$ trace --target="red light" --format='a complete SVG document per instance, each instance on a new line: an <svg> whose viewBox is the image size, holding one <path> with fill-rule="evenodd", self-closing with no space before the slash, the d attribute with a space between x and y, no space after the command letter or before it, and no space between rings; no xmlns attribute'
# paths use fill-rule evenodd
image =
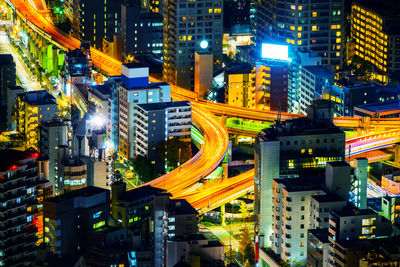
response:
<svg viewBox="0 0 400 267"><path fill-rule="evenodd" d="M12 165L10 169L12 170L16 170L17 168L17 166L16 165Z"/></svg>
<svg viewBox="0 0 400 267"><path fill-rule="evenodd" d="M33 153L32 155L33 157L38 158L39 157L39 153Z"/></svg>

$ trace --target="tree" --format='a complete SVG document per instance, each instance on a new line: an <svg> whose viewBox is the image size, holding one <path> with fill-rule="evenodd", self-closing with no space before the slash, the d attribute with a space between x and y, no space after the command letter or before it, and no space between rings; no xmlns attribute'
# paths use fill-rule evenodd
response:
<svg viewBox="0 0 400 267"><path fill-rule="evenodd" d="M137 155L135 159L132 160L132 164L135 171L141 181L145 182L145 183L150 181L157 177L158 173L158 172L155 167L153 167L150 161L145 157L141 155Z"/></svg>
<svg viewBox="0 0 400 267"><path fill-rule="evenodd" d="M241 240L239 246L239 252L243 255L244 255L246 247L250 244L251 246L252 242L250 238L250 235L248 230L247 227L244 227L241 231Z"/></svg>
<svg viewBox="0 0 400 267"><path fill-rule="evenodd" d="M178 138L174 138L172 139L168 139L167 141L163 141L159 146L158 149L159 155L161 159L165 159L168 167L176 168L178 165L178 163L183 164L181 163L188 161L192 156L191 142L183 142L177 139Z"/></svg>
<svg viewBox="0 0 400 267"><path fill-rule="evenodd" d="M243 200L240 204L240 213L243 220L244 220L249 217L249 211L248 211L246 203Z"/></svg>

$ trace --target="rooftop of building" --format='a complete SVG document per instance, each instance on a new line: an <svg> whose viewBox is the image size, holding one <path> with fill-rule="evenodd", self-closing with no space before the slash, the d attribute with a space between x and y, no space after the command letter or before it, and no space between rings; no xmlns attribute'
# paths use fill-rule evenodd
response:
<svg viewBox="0 0 400 267"><path fill-rule="evenodd" d="M358 109L367 110L365 111L381 113L384 112L399 111L400 113L400 100L394 100L390 101L380 102L375 103L365 104L357 106Z"/></svg>
<svg viewBox="0 0 400 267"><path fill-rule="evenodd" d="M197 215L198 213L193 207L193 206L188 203L187 200L183 199L173 199L175 200L171 200L172 204L172 206L170 209L170 213L173 215Z"/></svg>
<svg viewBox="0 0 400 267"><path fill-rule="evenodd" d="M309 66L303 66L300 68L305 69L316 76L334 76L335 74L336 73L332 72L328 66L322 66L313 65Z"/></svg>
<svg viewBox="0 0 400 267"><path fill-rule="evenodd" d="M6 65L15 64L13 60L13 56L10 54L0 54L0 65Z"/></svg>
<svg viewBox="0 0 400 267"><path fill-rule="evenodd" d="M162 195L171 196L171 194L167 193L167 191L147 185L148 186L143 186L127 191L121 196L120 200L125 201L134 201L145 198L148 198L155 195Z"/></svg>
<svg viewBox="0 0 400 267"><path fill-rule="evenodd" d="M339 217L349 217L354 216L373 215L377 215L377 213L371 209L360 209L354 208L348 207L350 208L345 208L341 210L335 211L332 212L332 215L335 215Z"/></svg>
<svg viewBox="0 0 400 267"><path fill-rule="evenodd" d="M103 84L99 85L93 85L88 88L91 89L89 88L96 89L91 91L93 92L97 95L95 92L95 90L96 90L102 94L104 96L110 95L111 94L111 90L109 85L107 84Z"/></svg>
<svg viewBox="0 0 400 267"><path fill-rule="evenodd" d="M237 62L233 63L224 67L222 71L227 73L230 74L244 74L251 73L255 67L250 64L251 63L243 62Z"/></svg>
<svg viewBox="0 0 400 267"><path fill-rule="evenodd" d="M138 104L139 107L147 111L162 110L167 109L165 108L182 107L188 107L191 105L189 101L172 101L170 102L164 102L154 103Z"/></svg>
<svg viewBox="0 0 400 267"><path fill-rule="evenodd" d="M89 187L86 187L69 192L63 194L58 196L53 197L46 199L46 201L56 203L62 202L64 201L73 199L79 197L90 197L94 196L98 194L108 193L110 191L109 190L97 187L91 186L87 186Z"/></svg>
<svg viewBox="0 0 400 267"><path fill-rule="evenodd" d="M311 234L317 238L321 243L329 243L329 238L328 240L329 234L329 229L327 228L318 228L314 229L310 229L309 232Z"/></svg>
<svg viewBox="0 0 400 267"><path fill-rule="evenodd" d="M157 82L153 83L150 83L146 86L138 86L128 87L124 84L121 83L121 86L126 89L129 90L144 90L160 88L162 86L168 86L169 84L165 82Z"/></svg>
<svg viewBox="0 0 400 267"><path fill-rule="evenodd" d="M26 92L22 95L24 95L24 101L25 101L30 105L36 106L39 105L49 105L54 104L52 105L57 105L56 99L45 90L37 90L39 91L34 91Z"/></svg>
<svg viewBox="0 0 400 267"><path fill-rule="evenodd" d="M129 69L136 68L148 68L148 66L146 64L138 62L133 62L129 63L126 63L122 65Z"/></svg>
<svg viewBox="0 0 400 267"><path fill-rule="evenodd" d="M312 135L335 134L343 133L343 131L339 128L330 123L315 123L310 119L306 117L302 118L294 119L291 120L281 121L279 125L276 124L269 128L265 129L260 132L260 138L264 141L275 141L278 137L289 136Z"/></svg>
<svg viewBox="0 0 400 267"><path fill-rule="evenodd" d="M334 194L330 193L323 195L315 195L311 197L316 200L316 201L320 203L335 202L347 202L340 197Z"/></svg>
<svg viewBox="0 0 400 267"><path fill-rule="evenodd" d="M0 149L0 172L2 172L10 170L13 166L18 167L22 165L18 162L29 158L38 158L39 154L39 153L34 150L30 150L22 151L13 149L9 149L8 148L4 149Z"/></svg>
<svg viewBox="0 0 400 267"><path fill-rule="evenodd" d="M72 167L76 167L86 165L79 157L66 157L68 158L63 158L62 163L62 165Z"/></svg>
<svg viewBox="0 0 400 267"><path fill-rule="evenodd" d="M323 177L319 177L319 176L314 177L306 176L308 177L290 178L282 178L274 179L274 181L278 183L283 184L286 191L291 192L298 192L309 191L322 190L323 186Z"/></svg>
<svg viewBox="0 0 400 267"><path fill-rule="evenodd" d="M349 163L348 163L345 161L336 161L332 162L328 162L326 163L333 167L346 167L350 166Z"/></svg>

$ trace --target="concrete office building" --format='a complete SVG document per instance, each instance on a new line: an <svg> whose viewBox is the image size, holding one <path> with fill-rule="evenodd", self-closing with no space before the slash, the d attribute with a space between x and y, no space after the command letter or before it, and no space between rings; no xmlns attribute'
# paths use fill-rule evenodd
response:
<svg viewBox="0 0 400 267"><path fill-rule="evenodd" d="M138 266L171 266L166 256L167 250L166 244L167 240L172 240L177 237L182 238L187 238L197 233L197 212L186 200L180 199L170 199L171 195L164 190L149 186L145 186L128 191L126 191L126 185L122 182L117 182L112 185L112 215L114 219L120 222L122 227L126 227L132 239L134 249L136 252Z"/></svg>
<svg viewBox="0 0 400 267"><path fill-rule="evenodd" d="M135 154L136 138L135 134L136 130L135 125L136 121L137 105L140 104L151 103L168 102L171 100L170 91L170 85L164 82L158 83L149 83L149 68L137 63L122 64L122 70L121 83L119 86L119 157L126 159L133 158Z"/></svg>
<svg viewBox="0 0 400 267"><path fill-rule="evenodd" d="M280 122L270 128L262 130L256 139L255 148L255 213L259 218L258 223L260 231L261 241L260 248L271 246L272 224L272 180L276 178L293 178L309 171L322 174L327 162L338 161L344 160L345 154L345 133L337 127L332 124L332 112L329 102L322 100L317 100L309 110L308 117Z"/></svg>
<svg viewBox="0 0 400 267"><path fill-rule="evenodd" d="M256 62L255 91L255 102L256 109L276 111L287 112L288 110L288 99L289 65L289 61L279 60L269 60L265 60Z"/></svg>
<svg viewBox="0 0 400 267"><path fill-rule="evenodd" d="M58 106L56 100L52 95L48 94L46 90L42 90L38 91L33 91L24 93L17 96L16 112L17 128L16 130L23 135L26 141L25 146L27 148L32 147L35 149L39 149L39 124L42 123L52 121L57 115L58 110Z"/></svg>
<svg viewBox="0 0 400 267"><path fill-rule="evenodd" d="M109 190L93 187L87 187L67 193L55 197L49 198L44 201L44 215L45 241L49 246L52 252L61 256L76 253L82 253L87 248L89 239L88 237L92 231L95 231L107 225L110 207L109 202Z"/></svg>
<svg viewBox="0 0 400 267"><path fill-rule="evenodd" d="M94 0L78 0L73 2L73 21L72 25L73 31L76 37L83 41L88 41L93 46L100 50L103 46L103 39L112 40L113 36L119 34L121 15L121 2L123 1L117 0L96 1Z"/></svg>
<svg viewBox="0 0 400 267"><path fill-rule="evenodd" d="M285 42L292 46L296 51L316 52L321 57L323 65L330 65L337 70L341 65L343 52L343 40L344 8L344 0L326 0L328 1L298 0L291 1L281 0L263 0L255 3L255 16L253 23L256 34L256 43L272 42Z"/></svg>
<svg viewBox="0 0 400 267"><path fill-rule="evenodd" d="M60 177L62 177L63 185L63 190L65 193L68 192L86 187L87 185L87 167L85 163L78 158L74 158L70 157L68 158L64 158L61 162L59 166L60 170Z"/></svg>
<svg viewBox="0 0 400 267"><path fill-rule="evenodd" d="M329 231L330 250L328 263L334 266L336 265L343 266L347 263L352 263L354 253L349 253L347 252L353 248L352 242L367 239L371 239L387 237L392 233L392 226L390 221L374 212L373 210L367 209L346 209L339 211L335 211L331 213Z"/></svg>
<svg viewBox="0 0 400 267"><path fill-rule="evenodd" d="M163 60L164 64L163 69L163 80L168 83L180 86L187 89L194 90L194 79L195 51L208 51L212 53L214 62L213 73L221 68L222 59L223 21L223 1L211 1L189 2L181 0L169 0L163 2L163 26Z"/></svg>
<svg viewBox="0 0 400 267"><path fill-rule="evenodd" d="M327 66L301 66L300 69L300 96L299 100L300 106L300 113L305 114L307 113L307 109L314 99L321 99L323 94L323 88L326 83L332 84L334 83L335 73L331 71Z"/></svg>
<svg viewBox="0 0 400 267"><path fill-rule="evenodd" d="M153 164L163 172L165 169L165 160L159 156L158 148L161 143L167 139L176 138L182 141L189 142L191 141L191 109L190 102L186 101L179 101L177 102L171 102L140 104L137 106L136 131L135 135L137 143L136 146L136 150L137 154L147 157L150 161Z"/></svg>
<svg viewBox="0 0 400 267"><path fill-rule="evenodd" d="M56 192L58 192L59 176L60 163L62 159L63 155L60 151L61 148L65 148L69 151L72 145L72 127L70 121L65 121L57 120L55 121L45 122L40 125L40 156L41 160L49 160L49 176L48 178L53 185ZM70 154L71 152L66 151Z"/></svg>
<svg viewBox="0 0 400 267"><path fill-rule="evenodd" d="M40 183L40 179L38 176L38 166L37 161L38 153L34 151L20 151L8 149L0 150L0 197L2 204L0 207L0 266L26 266L31 264L35 259L36 255L35 244L37 240L36 233L37 230L34 224L37 207L35 204L37 200L37 187Z"/></svg>
<svg viewBox="0 0 400 267"><path fill-rule="evenodd" d="M255 101L255 67L248 63L234 63L223 68L223 72L225 85L225 103L237 107L256 108Z"/></svg>
<svg viewBox="0 0 400 267"><path fill-rule="evenodd" d="M123 50L124 57L131 55L135 55L148 53L152 53L158 56L158 58L162 58L163 32L163 18L161 14L152 12L146 9L145 10L141 4L145 2L132 2L122 3L121 8L121 19Z"/></svg>
<svg viewBox="0 0 400 267"><path fill-rule="evenodd" d="M11 126L7 120L7 118L13 116L8 113L7 107L8 99L7 89L12 86L15 86L16 82L16 70L15 63L11 54L2 54L0 57L0 114L7 114L6 116L1 116L0 121L0 132L6 131L8 127L10 129Z"/></svg>
<svg viewBox="0 0 400 267"><path fill-rule="evenodd" d="M353 1L351 8L351 38L353 42L352 53L360 58L374 64L373 78L383 83L389 82L389 75L394 74L400 70L400 59L397 52L400 48L400 29L399 25L400 21L400 17L399 13L400 9L397 1L393 0L376 1L371 0Z"/></svg>

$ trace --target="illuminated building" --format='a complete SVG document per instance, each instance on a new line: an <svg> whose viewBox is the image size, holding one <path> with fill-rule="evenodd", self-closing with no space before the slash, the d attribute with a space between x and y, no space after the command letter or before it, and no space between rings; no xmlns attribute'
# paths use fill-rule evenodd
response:
<svg viewBox="0 0 400 267"><path fill-rule="evenodd" d="M111 93L112 88L108 82L100 85L95 85L88 87L88 91L89 111L90 114L94 114L102 118L104 125L106 129L106 135L108 140L112 139L111 138L112 132L112 114L111 107L113 99L112 91Z"/></svg>
<svg viewBox="0 0 400 267"><path fill-rule="evenodd" d="M49 122L45 122L40 125L40 149L41 153L40 160L48 160L49 164L48 169L48 178L54 186L54 190L58 193L58 186L60 182L59 175L60 165L62 158L63 160L64 154L60 151L62 147L63 148L67 148L68 151L72 146L72 129L70 121L53 121Z"/></svg>
<svg viewBox="0 0 400 267"><path fill-rule="evenodd" d="M49 94L44 90L39 91L33 91L24 93L17 96L16 113L17 127L17 131L24 136L26 141L25 146L27 148L32 147L37 150L39 146L39 123L51 121L55 117L57 116L58 108L57 103L55 98Z"/></svg>
<svg viewBox="0 0 400 267"><path fill-rule="evenodd" d="M256 42L259 44L269 40L284 41L291 45L298 51L316 52L322 59L322 64L331 66L337 68L341 66L342 54L344 11L344 0L336 0L318 1L306 0L302 1L298 0L291 1L281 0L262 0L260 1L255 1L255 16L253 23L255 28Z"/></svg>
<svg viewBox="0 0 400 267"><path fill-rule="evenodd" d="M263 130L256 139L255 148L255 210L256 216L259 216L258 223L261 239L260 248L271 246L272 224L272 180L276 178L293 178L308 172L317 173L323 173L327 162L338 161L344 160L345 154L345 133L337 127L332 124L333 117L329 102L323 100L319 100L314 102L308 113L308 117L280 122L270 128Z"/></svg>
<svg viewBox="0 0 400 267"><path fill-rule="evenodd" d="M162 171L165 171L165 162L159 155L159 145L164 141L174 138L187 142L191 142L191 109L190 102L186 101L178 101L176 102L172 102L140 104L137 107L137 115L135 128L136 130L136 151L137 155L141 155L147 157L150 161L153 164Z"/></svg>
<svg viewBox="0 0 400 267"><path fill-rule="evenodd" d="M117 182L112 185L112 215L116 221L120 223L122 227L127 228L128 233L135 242L133 242L134 248L137 254L138 266L169 266L172 264L167 264L167 253L168 247L166 243L171 241L178 237L182 238L196 235L197 231L197 212L185 199L170 199L171 195L164 190L148 186L144 186L127 191L125 183L121 182Z"/></svg>
<svg viewBox="0 0 400 267"><path fill-rule="evenodd" d="M120 30L121 4L122 1L118 0L92 1L94 0L76 0L73 5L73 22L72 24L73 32L80 40L87 41L94 47L98 49L102 48L103 39L113 39L113 35L118 35Z"/></svg>
<svg viewBox="0 0 400 267"><path fill-rule="evenodd" d="M61 256L69 254L78 254L84 252L88 246L89 236L92 232L101 229L107 225L110 208L110 201L109 190L93 187L86 187L81 189L66 193L55 197L49 198L44 200L43 209L45 235L45 243L50 247L50 251Z"/></svg>
<svg viewBox="0 0 400 267"><path fill-rule="evenodd" d="M36 233L36 228L37 220L36 213L38 212L36 204L37 198L37 187L41 181L38 175L38 166L37 161L38 153L34 151L21 151L6 149L0 151L0 235L0 266L17 266L30 265L36 258L35 244L37 240Z"/></svg>
<svg viewBox="0 0 400 267"><path fill-rule="evenodd" d="M238 46L248 46L252 44L253 43L252 41L253 35L249 26L250 25L233 25L229 33L224 33L223 40L223 54L227 54L229 56L233 56L236 54L236 50Z"/></svg>
<svg viewBox="0 0 400 267"><path fill-rule="evenodd" d="M160 58L162 57L163 33L163 23L162 25L163 18L161 14L152 12L147 10L143 10L142 6L137 2L129 2L121 4L121 20L123 47L123 52L125 57L128 55L133 55L149 53L153 53Z"/></svg>
<svg viewBox="0 0 400 267"><path fill-rule="evenodd" d="M135 154L136 139L135 134L136 109L138 104L168 102L171 100L170 93L170 85L166 83L149 83L149 68L137 63L122 64L122 74L121 78L122 82L119 86L119 156L125 159L133 158Z"/></svg>
<svg viewBox="0 0 400 267"><path fill-rule="evenodd" d="M333 211L330 218L329 235L330 249L328 262L332 265L346 266L346 263L358 262L358 260L354 261L356 257L362 257L363 254L359 248L367 249L369 247L365 241L365 245L359 245L358 241L369 239L388 237L391 234L392 228L391 222L385 218L379 215L372 210L368 209L345 209L338 211Z"/></svg>
<svg viewBox="0 0 400 267"><path fill-rule="evenodd" d="M345 116L345 102L344 104L345 98L345 94L343 90L339 86L333 85L332 85L328 82L326 82L322 89L322 93L320 97L320 98L331 101L334 111L334 116Z"/></svg>
<svg viewBox="0 0 400 267"><path fill-rule="evenodd" d="M223 11L223 1L209 1L189 2L181 0L165 0L163 3L163 26L163 81L188 89L194 90L194 75L195 51L210 51L213 55L214 64L213 73L221 68L222 60L223 19L222 17Z"/></svg>
<svg viewBox="0 0 400 267"><path fill-rule="evenodd" d="M16 82L16 68L11 54L2 54L0 57L0 114L7 114L7 116L1 116L0 121L0 132L6 131L7 129L11 130L11 126L7 120L12 114L8 114L7 106L8 104L8 98L7 89L11 86L15 86Z"/></svg>
<svg viewBox="0 0 400 267"><path fill-rule="evenodd" d="M323 87L326 83L333 84L335 75L335 73L331 71L328 67L324 66L301 66L300 69L300 96L299 100L300 104L300 113L305 114L307 113L307 109L309 105L311 105L312 101L318 97L316 96L322 96Z"/></svg>
<svg viewBox="0 0 400 267"><path fill-rule="evenodd" d="M394 223L399 221L398 216L399 218L400 208L400 197L396 197L386 196L382 198L381 206L382 210L382 216Z"/></svg>
<svg viewBox="0 0 400 267"><path fill-rule="evenodd" d="M397 52L400 47L400 29L399 25L400 21L398 2L390 0L378 1L364 0L366 1L353 1L351 9L351 38L354 45L354 54L364 60L368 61L374 65L372 78L377 80L383 83L387 83L390 74L400 71L400 59L397 55Z"/></svg>
<svg viewBox="0 0 400 267"><path fill-rule="evenodd" d="M237 1L231 0L224 0L224 8L223 19L224 29L229 29L236 26L243 26L241 25L249 26L250 20L250 1L241 0Z"/></svg>
<svg viewBox="0 0 400 267"><path fill-rule="evenodd" d="M288 78L289 66L287 61L271 61L265 60L256 62L255 92L255 109L288 112Z"/></svg>
<svg viewBox="0 0 400 267"><path fill-rule="evenodd" d="M87 186L87 167L85 163L78 158L64 158L61 162L59 166L60 170L60 177L62 177L61 181L63 182L63 186L64 192L67 192L83 188Z"/></svg>
<svg viewBox="0 0 400 267"><path fill-rule="evenodd" d="M225 85L225 103L231 106L251 108L256 108L255 103L255 68L251 64L247 63L233 63L233 64L226 66L223 70Z"/></svg>

